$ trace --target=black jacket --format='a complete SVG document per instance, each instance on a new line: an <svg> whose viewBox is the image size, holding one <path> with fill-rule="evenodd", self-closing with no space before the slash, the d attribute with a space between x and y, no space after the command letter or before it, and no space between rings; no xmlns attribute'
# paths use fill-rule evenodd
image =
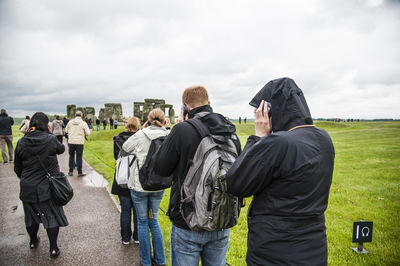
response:
<svg viewBox="0 0 400 266"><path fill-rule="evenodd" d="M120 150L120 147L122 147L123 143L131 136L135 134L135 132L124 132L126 131L122 132L117 136L113 137L114 143L114 157L117 161ZM130 192L129 188L123 188L119 186L116 182L115 177L115 172L114 174L114 178L112 186L111 193L117 195L130 197Z"/></svg>
<svg viewBox="0 0 400 266"><path fill-rule="evenodd" d="M190 124L186 122L181 122L173 127L170 133L163 143L158 152L154 155L155 165L155 171L162 176L168 176L173 174L173 182L171 190L170 200L168 212L170 219L174 225L180 228L190 230L183 219L180 213L180 188L188 171L189 161L193 159L196 150L201 141L201 137L195 128ZM235 126L221 115L213 112L209 105L205 105L194 109L189 112L189 118L193 118L196 113L203 112L211 113L201 118L202 122L207 125L211 133L218 135L234 134L236 130ZM241 148L239 138L234 142L240 155Z"/></svg>
<svg viewBox="0 0 400 266"><path fill-rule="evenodd" d="M65 150L64 145L59 142L55 136L47 132L41 131L33 131L28 133L18 141L15 151L14 171L20 179L20 199L24 202L30 202L32 203L45 201L51 199L49 183L41 166L37 157L39 155L42 162L50 174L56 174L60 172L57 158L57 154L62 154Z"/></svg>
<svg viewBox="0 0 400 266"><path fill-rule="evenodd" d="M260 97L272 103L272 124L274 133L262 138L250 135L244 150L227 173L228 192L241 197L248 197L254 195L248 214L248 249L246 261L250 265L269 265L273 264L296 265L327 265L327 249L324 214L327 206L334 164L334 148L330 137L326 131L313 127L308 127L312 122L311 115L301 90L297 86L293 80L285 78L269 82L252 101L250 105L257 105L260 101ZM307 126L293 129L294 126Z"/></svg>
<svg viewBox="0 0 400 266"><path fill-rule="evenodd" d="M12 126L14 123L14 119L6 114L1 114L0 117L0 135L12 135Z"/></svg>

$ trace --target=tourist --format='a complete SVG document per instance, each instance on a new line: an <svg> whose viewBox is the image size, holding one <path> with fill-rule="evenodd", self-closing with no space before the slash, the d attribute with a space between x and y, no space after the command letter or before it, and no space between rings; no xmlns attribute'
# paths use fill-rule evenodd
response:
<svg viewBox="0 0 400 266"><path fill-rule="evenodd" d="M310 112L303 94L292 79L282 78L267 83L249 104L255 108L255 135L249 136L243 152L237 159L226 175L228 192L239 197L253 197L251 206L248 213L247 265L327 265L327 258L328 254L324 213L327 207L334 164L334 148L329 134L325 131L314 126ZM269 102L271 110L267 107Z"/></svg>
<svg viewBox="0 0 400 266"><path fill-rule="evenodd" d="M14 123L14 121L12 117L8 115L5 109L1 109L0 114L0 147L4 164L14 161L13 160L14 151L13 146L12 126ZM6 143L7 145L8 150L8 154L7 156Z"/></svg>
<svg viewBox="0 0 400 266"><path fill-rule="evenodd" d="M63 120L63 127L65 128L67 125L69 121L69 118L68 117L64 117Z"/></svg>
<svg viewBox="0 0 400 266"><path fill-rule="evenodd" d="M106 130L107 122L106 118L104 118L103 121L103 126L104 130Z"/></svg>
<svg viewBox="0 0 400 266"><path fill-rule="evenodd" d="M162 233L158 220L158 213L160 205L164 192L163 190L159 191L144 191L139 180L139 173L137 169L132 179L131 194L135 206L138 224L139 252L142 266L153 265L152 260L152 256L156 265L166 265L164 243ZM165 118L164 112L158 108L151 111L148 116L148 122L146 122L144 128L132 136L124 143L122 147L125 152L135 155L137 159L139 168L143 166L152 140L159 137L168 135L169 131L163 127ZM151 250L152 250L150 241L149 228L151 232L153 247L153 257Z"/></svg>
<svg viewBox="0 0 400 266"><path fill-rule="evenodd" d="M137 222L137 218L135 210L133 201L131 197L129 188L122 188L117 184L114 176L111 193L115 195L118 195L121 207L120 223L122 243L126 245L130 244L131 236L135 243L139 243L138 236ZM121 148L124 142L131 136L137 132L140 128L140 120L136 117L130 117L125 125L125 130L118 135L113 138L114 142L114 157L116 161L121 155L123 156L127 155ZM132 212L134 219L134 229L132 234L131 226L131 222Z"/></svg>
<svg viewBox="0 0 400 266"><path fill-rule="evenodd" d="M91 131L93 127L92 125L92 121L90 117L87 121L88 121L87 123L88 125L88 127Z"/></svg>
<svg viewBox="0 0 400 266"><path fill-rule="evenodd" d="M82 120L82 111L77 111L75 115L76 117L68 123L65 130L68 135L69 162L69 170L68 175L73 177L73 172L75 165L75 161L78 169L78 177L82 177L86 175L82 171L82 158L84 146L85 136L90 135L90 131L88 127L87 123ZM76 155L76 160L75 158Z"/></svg>
<svg viewBox="0 0 400 266"><path fill-rule="evenodd" d="M99 131L100 131L100 121L97 117L96 119L96 130Z"/></svg>
<svg viewBox="0 0 400 266"><path fill-rule="evenodd" d="M165 140L155 156L155 171L162 176L169 176L173 173L173 181L170 195L169 208L169 217L172 222L171 237L171 265L186 265L190 266L199 265L200 258L203 265L212 265L219 266L226 265L226 258L229 242L229 235L230 229L225 229L217 231L192 231L183 218L180 211L181 197L181 189L187 174L189 164L191 164L195 153L202 139L197 130L190 124L186 122L180 122L173 127L171 132ZM204 124L208 127L211 133L217 135L230 135L235 134L235 126L223 116L214 112L210 105L207 91L204 87L198 86L188 87L183 93L182 98L183 105L178 121L196 117ZM239 139L237 137L234 141L238 154L241 151ZM184 108L188 109L188 115L184 115Z"/></svg>
<svg viewBox="0 0 400 266"><path fill-rule="evenodd" d="M117 129L118 125L118 121L116 120L114 120L113 124L114 122L114 129Z"/></svg>
<svg viewBox="0 0 400 266"><path fill-rule="evenodd" d="M111 116L109 120L110 122L110 129L113 129L114 123L113 124L114 121L112 117Z"/></svg>
<svg viewBox="0 0 400 266"><path fill-rule="evenodd" d="M30 119L31 118L27 115L23 121L22 121L20 126L19 128L20 132L24 134L24 136L27 132L29 128Z"/></svg>
<svg viewBox="0 0 400 266"><path fill-rule="evenodd" d="M63 143L63 121L61 120L60 119L59 115L56 115L56 119L53 120L51 124L52 124L52 134L55 135L60 142L61 143Z"/></svg>
<svg viewBox="0 0 400 266"><path fill-rule="evenodd" d="M43 112L37 112L32 117L30 124L29 132L18 141L15 152L15 161L14 170L20 180L20 199L22 202L25 215L25 221L26 229L30 237L29 248L34 249L38 247L40 239L37 235L40 223L42 223L47 232L50 244L50 257L57 257L60 253L57 242L59 227L67 226L68 222L62 207L55 204L52 199L49 182L41 165L42 164L51 175L57 175L60 171L57 159L57 154L62 154L65 150L64 145L59 142L56 137L49 133L48 128L48 118Z"/></svg>

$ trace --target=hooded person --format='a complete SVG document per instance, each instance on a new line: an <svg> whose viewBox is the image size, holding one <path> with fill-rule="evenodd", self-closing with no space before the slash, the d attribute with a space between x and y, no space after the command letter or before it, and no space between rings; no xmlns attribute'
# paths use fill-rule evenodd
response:
<svg viewBox="0 0 400 266"><path fill-rule="evenodd" d="M20 193L19 197L23 204L23 208L25 216L25 221L26 229L30 237L29 248L34 249L38 247L40 240L38 236L39 224L42 223L47 232L50 245L50 257L57 257L60 253L57 242L60 227L68 226L68 221L62 206L58 206L53 201L50 188L50 184L45 174L45 170L52 175L56 175L60 173L57 155L62 154L65 150L64 145L59 142L56 137L49 132L48 118L43 112L37 112L32 116L28 133L23 137L19 139L15 151L15 157L14 170L20 181Z"/></svg>
<svg viewBox="0 0 400 266"><path fill-rule="evenodd" d="M255 115L255 123L256 135L249 136L244 150L227 173L227 191L239 197L254 197L248 212L248 247L246 261L248 265L270 265L274 264L297 265L327 265L327 245L325 221L324 213L327 207L334 165L334 148L330 137L326 131L315 127L303 93L293 80L288 77L269 81L251 101L250 105L256 108Z"/></svg>

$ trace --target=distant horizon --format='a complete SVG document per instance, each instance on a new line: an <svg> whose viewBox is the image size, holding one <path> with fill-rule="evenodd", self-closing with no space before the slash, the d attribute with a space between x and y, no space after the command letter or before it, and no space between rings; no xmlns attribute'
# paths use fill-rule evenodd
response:
<svg viewBox="0 0 400 266"><path fill-rule="evenodd" d="M5 36L0 43L0 106L16 117L39 111L64 114L66 103L72 103L78 106L92 106L98 111L106 101L121 103L124 115L133 115L133 102L148 98L163 99L178 112L184 88L199 84L206 88L214 111L229 117L253 117L253 110L248 104L263 86L272 80L284 77L292 78L305 95L312 116L369 119L388 117L400 120L400 33L400 1L385 0L335 1L313 0L283 1L261 0L252 1L204 0L195 5L189 1L127 1L121 0L109 1L89 0L84 1L10 0L0 2L0 35Z"/></svg>

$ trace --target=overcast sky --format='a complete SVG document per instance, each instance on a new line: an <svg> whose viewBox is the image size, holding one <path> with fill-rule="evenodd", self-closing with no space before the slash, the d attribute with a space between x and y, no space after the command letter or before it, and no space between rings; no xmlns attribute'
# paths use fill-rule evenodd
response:
<svg viewBox="0 0 400 266"><path fill-rule="evenodd" d="M107 101L122 103L124 116L132 115L134 101L141 101L145 98L162 98L174 106L177 114L181 100L182 90L191 85L202 85L207 87L214 110L232 118L254 116L249 101L268 81L285 76L293 78L305 94L313 117L380 118L400 118L400 1L364 0L301 1L229 0L176 1L172 0L139 1L123 0L104 1L94 0L0 0L0 106L13 116L19 117L39 111L65 114L65 105L94 106L97 114Z"/></svg>

